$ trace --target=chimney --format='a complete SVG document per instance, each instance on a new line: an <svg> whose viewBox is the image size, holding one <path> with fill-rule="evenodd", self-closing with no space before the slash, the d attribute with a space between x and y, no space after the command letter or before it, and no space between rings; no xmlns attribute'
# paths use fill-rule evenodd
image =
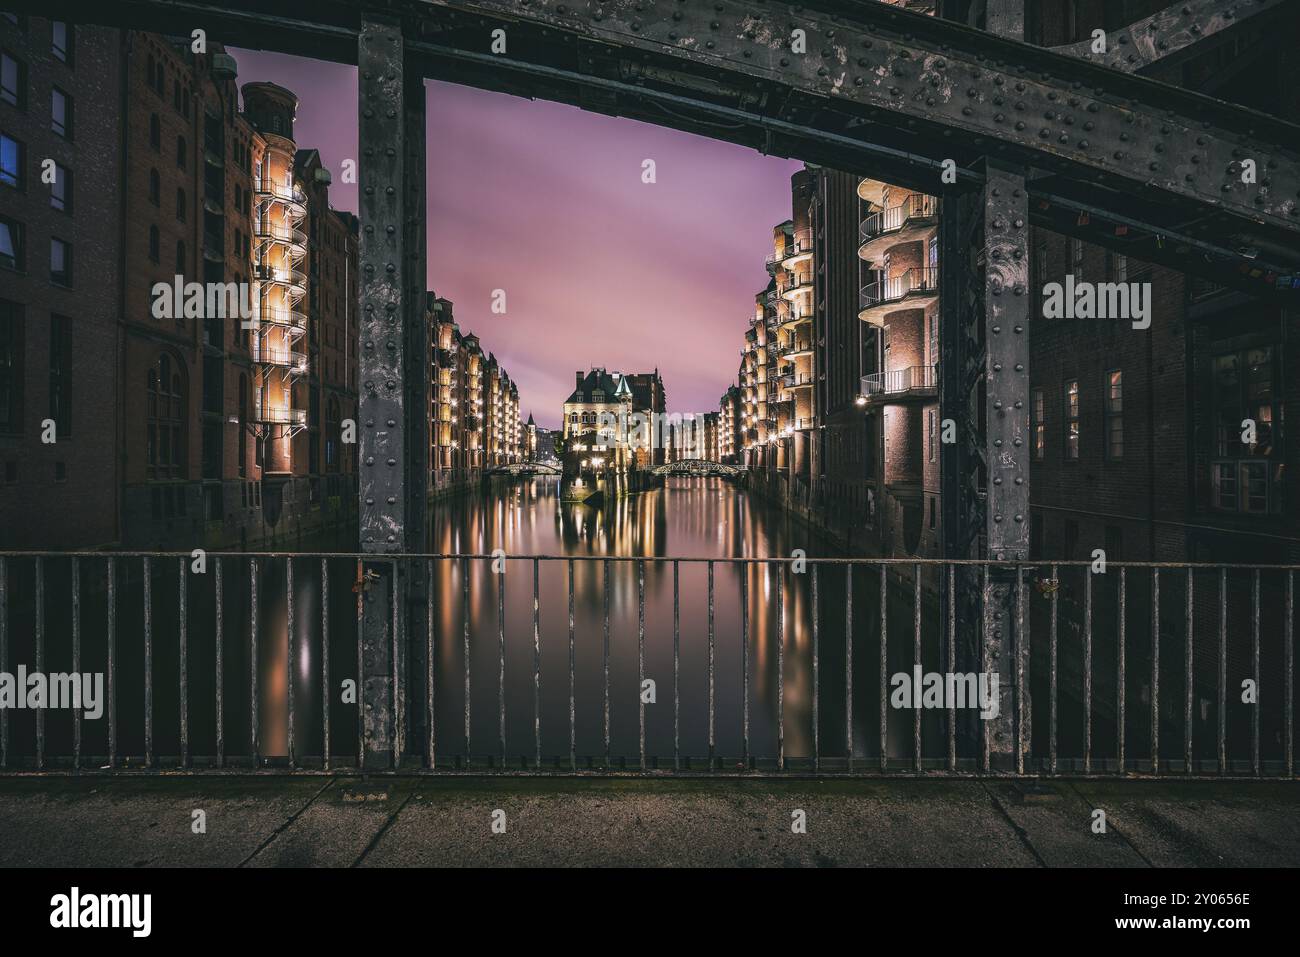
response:
<svg viewBox="0 0 1300 957"><path fill-rule="evenodd" d="M576 384L575 388L580 390L582 387L584 376L581 371L576 371Z"/></svg>

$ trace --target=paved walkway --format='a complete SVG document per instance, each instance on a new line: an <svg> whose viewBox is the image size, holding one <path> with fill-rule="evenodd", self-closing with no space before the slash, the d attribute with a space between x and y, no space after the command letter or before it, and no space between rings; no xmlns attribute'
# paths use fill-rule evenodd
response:
<svg viewBox="0 0 1300 957"><path fill-rule="evenodd" d="M0 781L0 866L424 866L428 865L1005 866L1300 866L1300 785L1296 783L1054 782L1041 793L1026 794L1010 782L965 780L747 781L625 780L269 778L178 777L141 779L9 779ZM1093 833L1094 810L1106 811L1106 833ZM806 833L791 833L795 810L806 814ZM206 834L193 833L196 810L205 812ZM504 811L505 833L493 833L494 810Z"/></svg>

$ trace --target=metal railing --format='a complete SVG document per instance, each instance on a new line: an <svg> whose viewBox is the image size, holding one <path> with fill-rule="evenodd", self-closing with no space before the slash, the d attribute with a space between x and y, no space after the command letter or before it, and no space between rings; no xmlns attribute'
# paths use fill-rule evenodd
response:
<svg viewBox="0 0 1300 957"><path fill-rule="evenodd" d="M0 552L0 671L104 668L103 725L75 710L0 708L0 772L207 769L338 771L358 766L365 729L358 709L362 614L383 613L392 642L391 709L398 770L436 772L746 773L1294 777L1294 567L1112 562L1104 574L1086 562L1018 563L900 559L642 558L575 556ZM989 722L957 700L903 708L894 695L921 671L991 674L989 620L982 609L993 579L1013 589L1016 622L1002 670L1010 686L992 693L1009 714L1010 741L993 742ZM408 601L362 611L370 567L379 563L406 586ZM973 633L958 631L960 604L973 608ZM671 686L671 720L651 686ZM1245 678L1254 686L1252 703L1237 703ZM583 739L599 745L580 753L579 713ZM648 621L647 590L658 604ZM681 615L684 576L689 613Z"/></svg>
<svg viewBox="0 0 1300 957"><path fill-rule="evenodd" d="M869 214L862 222L860 228L860 239L865 242L882 235L900 230L911 221L930 218L937 215L937 201L935 197L923 194L910 194L903 203Z"/></svg>
<svg viewBox="0 0 1300 957"><path fill-rule="evenodd" d="M937 367L933 365L919 365L863 376L861 380L862 396L869 396L905 392L913 390L932 390L937 388Z"/></svg>
<svg viewBox="0 0 1300 957"><path fill-rule="evenodd" d="M871 283L863 287L860 292L861 307L866 308L884 303L902 300L915 293L936 292L938 280L938 269L933 267L908 269L900 276Z"/></svg>

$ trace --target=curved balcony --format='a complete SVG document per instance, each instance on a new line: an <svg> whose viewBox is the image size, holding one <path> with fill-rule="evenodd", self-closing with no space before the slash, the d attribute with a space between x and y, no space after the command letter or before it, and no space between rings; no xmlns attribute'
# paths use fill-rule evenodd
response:
<svg viewBox="0 0 1300 957"><path fill-rule="evenodd" d="M287 186L282 184L261 182L254 184L254 193L260 199L272 199L283 204L293 213L300 218L306 214L306 196L304 192L295 186Z"/></svg>
<svg viewBox="0 0 1300 957"><path fill-rule="evenodd" d="M889 184L879 180L868 178L864 178L857 184L857 195L864 201L878 207L883 207L885 203L884 193L889 188Z"/></svg>
<svg viewBox="0 0 1300 957"><path fill-rule="evenodd" d="M875 282L861 288L859 319L877 326L883 325L884 319L889 313L903 309L918 309L927 307L938 300L938 270L935 266L908 270L898 277Z"/></svg>
<svg viewBox="0 0 1300 957"><path fill-rule="evenodd" d="M794 389L798 388L811 387L815 381L813 376L808 373L790 373L781 376L779 380L784 389Z"/></svg>
<svg viewBox="0 0 1300 957"><path fill-rule="evenodd" d="M808 273L797 273L788 277L786 281L778 287L783 298L792 301L802 294L813 291L814 277L809 271Z"/></svg>
<svg viewBox="0 0 1300 957"><path fill-rule="evenodd" d="M811 338L800 337L796 336L787 344L782 346L781 357L787 359L792 359L798 357L812 354L813 348L813 344Z"/></svg>
<svg viewBox="0 0 1300 957"><path fill-rule="evenodd" d="M259 239L275 241L287 245L292 253L298 257L305 256L308 238L306 232L294 226L267 222L264 217L261 222L254 225L254 234Z"/></svg>
<svg viewBox="0 0 1300 957"><path fill-rule="evenodd" d="M938 201L935 197L923 194L910 194L903 203L872 213L861 222L859 257L866 261L875 261L893 246L926 238L937 224Z"/></svg>
<svg viewBox="0 0 1300 957"><path fill-rule="evenodd" d="M277 345L267 345L254 338L252 350L252 357L254 362L279 367L297 375L306 374L308 367L308 357L306 353L296 348Z"/></svg>
<svg viewBox="0 0 1300 957"><path fill-rule="evenodd" d="M937 365L921 365L908 367L864 376L861 380L861 395L868 401L898 401L912 399L931 399L937 396Z"/></svg>
<svg viewBox="0 0 1300 957"><path fill-rule="evenodd" d="M269 408L259 410L254 413L254 420L261 423L296 426L306 426L306 410L290 408Z"/></svg>
<svg viewBox="0 0 1300 957"><path fill-rule="evenodd" d="M280 307L268 308L263 306L258 318L261 323L277 326L296 332L301 332L305 331L308 321L307 311L291 307Z"/></svg>
<svg viewBox="0 0 1300 957"><path fill-rule="evenodd" d="M306 293L307 277L305 272L298 269L282 267L262 266L257 269L256 278L265 283L280 286L287 289L293 296L300 297Z"/></svg>

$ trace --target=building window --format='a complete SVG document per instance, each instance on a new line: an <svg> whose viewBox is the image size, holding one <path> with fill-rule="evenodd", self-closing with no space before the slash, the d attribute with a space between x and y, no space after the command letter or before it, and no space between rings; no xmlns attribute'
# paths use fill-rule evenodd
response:
<svg viewBox="0 0 1300 957"><path fill-rule="evenodd" d="M1070 259L1071 271L1075 278L1076 282L1082 281L1084 273L1084 249L1082 240L1076 238L1070 240Z"/></svg>
<svg viewBox="0 0 1300 957"><path fill-rule="evenodd" d="M184 170L186 167L186 161L187 147L185 138L181 136L177 136L176 143L176 164L178 168Z"/></svg>
<svg viewBox="0 0 1300 957"><path fill-rule="evenodd" d="M25 270L25 229L23 224L0 214L0 265L19 271Z"/></svg>
<svg viewBox="0 0 1300 957"><path fill-rule="evenodd" d="M60 239L52 237L50 251L50 279L53 283L64 286L71 286L73 281L73 257L71 244Z"/></svg>
<svg viewBox="0 0 1300 957"><path fill-rule="evenodd" d="M71 405L72 337L69 318L52 314L50 327L49 360L49 418L55 422L57 438L62 438L71 434Z"/></svg>
<svg viewBox="0 0 1300 957"><path fill-rule="evenodd" d="M1106 373L1105 418L1105 428L1107 457L1113 461L1123 458L1124 444L1123 411L1123 383L1121 370L1113 370Z"/></svg>
<svg viewBox="0 0 1300 957"><path fill-rule="evenodd" d="M20 109L26 109L26 64L4 52L0 57L0 101L6 102Z"/></svg>
<svg viewBox="0 0 1300 957"><path fill-rule="evenodd" d="M927 411L928 458L932 463L937 461L937 410L932 409Z"/></svg>
<svg viewBox="0 0 1300 957"><path fill-rule="evenodd" d="M25 148L22 142L4 134L0 134L0 183L13 188L21 190L25 188Z"/></svg>
<svg viewBox="0 0 1300 957"><path fill-rule="evenodd" d="M24 382L23 361L24 357L23 322L23 307L17 303L0 299L0 433L19 433L22 427L23 388Z"/></svg>
<svg viewBox="0 0 1300 957"><path fill-rule="evenodd" d="M1271 494L1271 486L1280 479L1280 464L1273 461L1277 438L1274 431L1278 416L1274 384L1274 349L1269 345L1219 356L1214 359L1213 419L1215 426L1212 472L1214 507L1222 510L1252 513L1264 513L1276 510L1277 504Z"/></svg>
<svg viewBox="0 0 1300 957"><path fill-rule="evenodd" d="M151 225L149 231L149 257L152 262L156 263L160 263L160 238L157 226Z"/></svg>
<svg viewBox="0 0 1300 957"><path fill-rule="evenodd" d="M150 145L156 153L161 151L161 134L160 121L157 113L150 115L149 128Z"/></svg>
<svg viewBox="0 0 1300 957"><path fill-rule="evenodd" d="M1077 460L1079 456L1080 424L1079 415L1079 387L1078 380L1070 380L1065 384L1064 395L1065 418L1064 425L1064 452L1066 460Z"/></svg>
<svg viewBox="0 0 1300 957"><path fill-rule="evenodd" d="M73 27L64 21L52 21L51 25L52 33L51 51L54 57L71 66L73 60L73 42L74 36Z"/></svg>
<svg viewBox="0 0 1300 957"><path fill-rule="evenodd" d="M1127 256L1123 254L1107 251L1107 280L1114 282L1126 282L1128 274Z"/></svg>
<svg viewBox="0 0 1300 957"><path fill-rule="evenodd" d="M1032 406L1033 424L1033 455L1036 460L1044 460L1045 452L1045 399L1043 390L1039 389L1033 392Z"/></svg>
<svg viewBox="0 0 1300 957"><path fill-rule="evenodd" d="M184 478L185 450L185 394L182 368L164 353L147 374L146 464L148 477L153 479Z"/></svg>
<svg viewBox="0 0 1300 957"><path fill-rule="evenodd" d="M175 252L176 258L176 273L179 275L184 275L186 268L186 247L184 241L178 240L176 244Z"/></svg>
<svg viewBox="0 0 1300 957"><path fill-rule="evenodd" d="M185 198L185 191L179 187L176 188L176 218L185 223L185 209L186 205Z"/></svg>
<svg viewBox="0 0 1300 957"><path fill-rule="evenodd" d="M156 206L160 206L160 178L156 169L151 169L149 179L149 199L152 204Z"/></svg>
<svg viewBox="0 0 1300 957"><path fill-rule="evenodd" d="M51 112L51 129L58 135L66 139L72 139L73 131L73 102L71 96L55 86L52 90Z"/></svg>
<svg viewBox="0 0 1300 957"><path fill-rule="evenodd" d="M70 213L72 212L72 172L67 168L56 162L54 172L54 180L51 184L50 204L54 209Z"/></svg>

